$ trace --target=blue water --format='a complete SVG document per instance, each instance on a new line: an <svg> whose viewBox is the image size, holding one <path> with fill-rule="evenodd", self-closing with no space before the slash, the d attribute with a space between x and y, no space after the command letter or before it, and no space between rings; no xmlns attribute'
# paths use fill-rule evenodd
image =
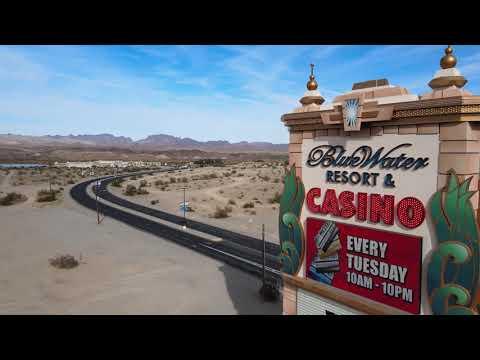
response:
<svg viewBox="0 0 480 360"><path fill-rule="evenodd" d="M4 163L0 163L0 168L33 168L42 167L46 167L46 165L42 164L18 164L14 163L8 164Z"/></svg>

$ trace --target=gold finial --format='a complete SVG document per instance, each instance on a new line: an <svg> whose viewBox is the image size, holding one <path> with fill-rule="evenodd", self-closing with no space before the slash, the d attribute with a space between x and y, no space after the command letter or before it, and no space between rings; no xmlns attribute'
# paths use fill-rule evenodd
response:
<svg viewBox="0 0 480 360"><path fill-rule="evenodd" d="M309 91L316 90L317 90L318 86L317 81L316 83L315 77L313 73L314 64L310 64L311 69L311 73L309 77L310 80L307 83L307 88Z"/></svg>
<svg viewBox="0 0 480 360"><path fill-rule="evenodd" d="M457 60L455 56L453 54L453 50L452 48L449 44L448 46L445 50L445 54L441 59L440 64L442 69L446 69L455 67Z"/></svg>

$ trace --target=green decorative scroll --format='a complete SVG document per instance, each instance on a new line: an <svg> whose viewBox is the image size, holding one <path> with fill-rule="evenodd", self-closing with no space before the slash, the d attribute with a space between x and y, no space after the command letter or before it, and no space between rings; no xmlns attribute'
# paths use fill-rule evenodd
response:
<svg viewBox="0 0 480 360"><path fill-rule="evenodd" d="M435 193L430 203L430 212L438 242L438 247L432 251L432 256L427 271L427 290L432 313L436 315L473 315L478 314L477 301L477 295L479 275L479 244L477 224L474 211L470 199L476 191L468 191L472 177L461 183L454 170L450 170L446 186Z"/></svg>
<svg viewBox="0 0 480 360"><path fill-rule="evenodd" d="M305 254L305 241L303 228L300 220L300 216L303 205L305 194L304 186L300 178L296 176L295 164L287 172L284 179L284 190L280 199L279 220L279 234L281 249L280 259L282 264L282 271L288 274L293 275L298 274L301 265Z"/></svg>

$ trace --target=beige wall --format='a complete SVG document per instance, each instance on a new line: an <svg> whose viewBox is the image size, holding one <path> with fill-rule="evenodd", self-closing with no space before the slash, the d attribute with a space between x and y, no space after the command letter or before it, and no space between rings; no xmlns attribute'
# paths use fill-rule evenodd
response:
<svg viewBox="0 0 480 360"><path fill-rule="evenodd" d="M446 184L447 172L453 168L462 180L473 177L469 190L479 190L480 154L480 125L472 122L456 122L454 123L429 123L402 125L364 127L361 131L346 133L338 127L328 129L290 132L289 161L290 167L295 164L297 176L302 177L302 144L304 139L311 139L317 136L381 136L385 134L411 135L416 134L420 136L426 134L439 134L439 150L437 184L432 184L432 194L435 188L439 189ZM296 286L284 285L284 314L291 315L296 314ZM479 202L478 191L471 199L472 204L478 216Z"/></svg>

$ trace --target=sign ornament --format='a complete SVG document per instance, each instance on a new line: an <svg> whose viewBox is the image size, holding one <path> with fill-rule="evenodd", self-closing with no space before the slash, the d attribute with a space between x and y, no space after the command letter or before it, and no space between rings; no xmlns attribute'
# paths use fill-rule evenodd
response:
<svg viewBox="0 0 480 360"><path fill-rule="evenodd" d="M279 216L279 234L281 249L280 257L282 266L282 272L292 275L297 275L299 271L305 255L305 240L304 231L301 223L300 218L305 196L305 190L302 180L296 176L295 165L294 163L291 168L287 172L284 179L285 185L280 201Z"/></svg>
<svg viewBox="0 0 480 360"><path fill-rule="evenodd" d="M344 131L359 131L361 126L360 109L360 100L357 98L351 98L353 99L348 99L344 101L343 106Z"/></svg>
<svg viewBox="0 0 480 360"><path fill-rule="evenodd" d="M480 308L478 301L479 261L479 237L475 213L471 204L470 199L477 191L468 191L472 176L461 183L453 169L450 169L447 184L433 195L430 205L430 213L439 245L431 252L431 259L427 271L427 291L432 313L436 315L478 315Z"/></svg>

